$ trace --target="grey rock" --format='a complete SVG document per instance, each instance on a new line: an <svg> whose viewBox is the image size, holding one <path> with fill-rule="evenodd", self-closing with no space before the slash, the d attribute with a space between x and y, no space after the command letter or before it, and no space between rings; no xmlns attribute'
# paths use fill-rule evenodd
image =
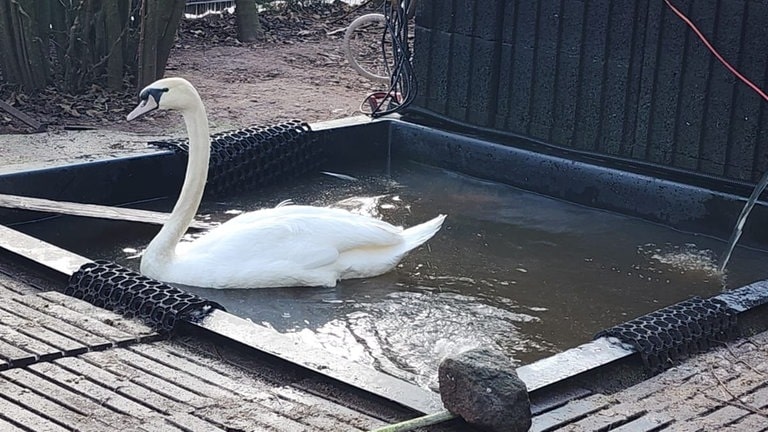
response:
<svg viewBox="0 0 768 432"><path fill-rule="evenodd" d="M483 429L496 432L527 432L531 425L531 413L529 396L524 382L520 380L510 359L503 354L496 351L481 349L475 349L445 358L439 366L438 375L441 398L447 410L463 418L466 422Z"/></svg>

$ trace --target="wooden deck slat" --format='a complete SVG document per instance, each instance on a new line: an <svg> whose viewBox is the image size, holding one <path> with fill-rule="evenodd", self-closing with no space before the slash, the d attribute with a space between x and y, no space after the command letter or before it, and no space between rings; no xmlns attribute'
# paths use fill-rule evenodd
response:
<svg viewBox="0 0 768 432"><path fill-rule="evenodd" d="M186 428L183 429L175 425L164 418L154 418L143 421L141 425L135 428L135 432L156 432L160 431L165 432L187 432L190 430L195 430L194 427ZM215 429L210 429L214 432L219 432ZM119 432L123 432L122 428Z"/></svg>
<svg viewBox="0 0 768 432"><path fill-rule="evenodd" d="M708 414L700 419L703 422L714 427L723 428L726 426L750 415L750 410L739 408L731 405L727 405ZM736 394L750 406L759 409L768 406L768 388L763 387L754 392L741 394L733 392ZM721 400L729 400L729 396L723 396ZM768 419L763 419L768 425ZM752 383L756 386L763 384Z"/></svg>
<svg viewBox="0 0 768 432"><path fill-rule="evenodd" d="M19 363L25 363L34 361L39 357L35 354L27 351L13 344L0 340L0 367L6 367L10 366L12 361ZM1 338L2 331L0 331L0 336Z"/></svg>
<svg viewBox="0 0 768 432"><path fill-rule="evenodd" d="M361 430L367 430L382 426L383 422L338 405L333 405L332 410L327 407L331 403L323 399L283 387L278 390L262 390L273 386L258 381L241 370L231 367L220 361L211 361L207 368L181 355L187 352L185 348L171 342L135 345L125 350L136 353L192 375L197 379L234 392L236 397L245 398L256 401L268 409L285 417L296 417L296 414L311 409L322 415L343 422L343 427L334 421L330 423L334 427L357 428ZM285 420L279 420L281 425ZM276 422L270 424L275 427ZM263 416L260 420L266 420Z"/></svg>
<svg viewBox="0 0 768 432"><path fill-rule="evenodd" d="M14 423L21 425L28 430L39 432L69 432L65 428L17 405L1 397L0 398L0 419L5 419Z"/></svg>
<svg viewBox="0 0 768 432"><path fill-rule="evenodd" d="M27 432L22 429L19 428L13 424L7 421L0 418L0 431L7 432Z"/></svg>
<svg viewBox="0 0 768 432"><path fill-rule="evenodd" d="M612 432L651 432L659 430L667 425L671 424L673 420L669 417L655 413L648 414L633 420L610 430Z"/></svg>
<svg viewBox="0 0 768 432"><path fill-rule="evenodd" d="M532 415L535 416L563 405L571 401L589 396L593 393L589 390L579 387L574 387L570 388L558 389L558 391L549 393L539 398L533 398L531 401L531 407Z"/></svg>
<svg viewBox="0 0 768 432"><path fill-rule="evenodd" d="M275 399L269 400L273 407L277 409L285 404L285 401L289 401L302 407L313 407L313 409L321 411L326 415L335 418L344 423L362 430L370 430L382 427L386 424L378 419L367 416L363 416L345 407L336 405L331 406L332 402L307 392L302 392L290 387L280 387L273 390L273 393L281 397L279 400Z"/></svg>
<svg viewBox="0 0 768 432"><path fill-rule="evenodd" d="M315 429L308 426L295 420L277 413L264 410L253 410L254 406L249 404L235 404L227 406L226 410L216 407L204 408L196 411L196 415L202 418L207 419L225 424L232 430L266 430L278 432L317 432L349 430L349 428L333 429L328 430L322 429Z"/></svg>
<svg viewBox="0 0 768 432"><path fill-rule="evenodd" d="M81 394L95 401L101 402L106 406L118 412L142 419L149 418L153 416L153 411L145 406L133 400L114 392L109 389L94 382L88 377L73 373L53 363L46 362L44 363L38 363L28 366L28 368L40 374L44 375L49 379L64 387ZM125 381L125 385L130 385L129 381Z"/></svg>
<svg viewBox="0 0 768 432"><path fill-rule="evenodd" d="M10 313L27 318L35 323L44 327L48 330L68 337L82 344L90 349L101 349L114 345L111 341L73 325L15 301L8 301L0 303L0 309L4 310Z"/></svg>
<svg viewBox="0 0 768 432"><path fill-rule="evenodd" d="M219 427L197 416L191 414L180 412L175 413L171 413L170 416L165 418L165 421L179 426L183 430L221 432L227 432L227 430ZM158 430L166 430L164 429L155 429ZM152 432L152 428L148 430Z"/></svg>
<svg viewBox="0 0 768 432"><path fill-rule="evenodd" d="M39 294L39 297L44 298L52 302L84 315L90 316L94 319L105 323L133 336L137 340L143 340L147 338L153 338L158 335L151 328L136 320L131 319L127 319L119 315L101 308L96 307L86 302L70 297L58 292L47 292Z"/></svg>
<svg viewBox="0 0 768 432"><path fill-rule="evenodd" d="M13 278L2 271L0 271L0 298L18 295L22 295L36 293L41 292L35 288Z"/></svg>
<svg viewBox="0 0 768 432"><path fill-rule="evenodd" d="M56 400L56 402L73 410L86 413L90 416L115 427L127 427L131 425L132 417L110 409L99 401L95 401L82 394L61 386L56 382L29 371L24 368L16 368L0 373L1 377L35 392Z"/></svg>
<svg viewBox="0 0 768 432"><path fill-rule="evenodd" d="M141 394L149 392L155 393L167 399L197 408L205 406L211 403L212 399L194 393L178 385L171 381L153 376L122 361L115 352L121 349L116 349L103 353L93 353L75 358L60 359L56 363L64 366L69 369L98 380L103 385L113 390L121 392L125 389L125 380L129 381L143 388L132 397L142 397ZM163 407L157 406L162 410L173 411L166 402Z"/></svg>
<svg viewBox="0 0 768 432"><path fill-rule="evenodd" d="M184 353L186 349L177 344L170 343L166 344L141 344L128 347L125 349L151 359L165 366L171 366L184 371L194 376L203 382L220 387L244 397L254 398L260 395L260 399L266 399L270 397L266 392L260 391L238 379L244 375L242 372L212 368L212 360L205 365L194 362L180 354ZM175 348L174 353L169 350L169 345Z"/></svg>
<svg viewBox="0 0 768 432"><path fill-rule="evenodd" d="M351 430L354 426L344 422L324 409L328 402L319 398L310 405L298 403L297 397L290 399L281 394L282 399L273 398L262 392L260 394L254 391L260 383L248 379L248 386L237 386L238 392L217 385L213 385L201 379L182 367L173 367L168 364L162 364L148 357L143 356L130 349L113 350L119 359L131 365L153 373L187 389L218 399L239 399L246 398L255 402L259 405L250 409L260 409L258 418L262 422L271 417L274 421L269 426L276 427L281 424L284 430L291 430L299 425L308 423L317 430ZM158 351L157 346L151 347L144 345L141 349L147 351ZM313 412L317 415L307 416L309 411ZM291 419L297 423L287 424ZM167 347L167 343L161 345Z"/></svg>
<svg viewBox="0 0 768 432"><path fill-rule="evenodd" d="M575 431L613 430L623 424L630 422L633 417L638 417L646 413L643 412L633 411L623 409L613 409L609 408L592 414L584 418L568 424L568 429Z"/></svg>
<svg viewBox="0 0 768 432"><path fill-rule="evenodd" d="M88 350L87 346L77 341L70 338L54 332L43 327L35 322L6 311L0 308L0 326L7 326L29 337L40 341L49 346L55 351L60 351L62 356L66 353L77 354ZM40 354L47 354L46 351ZM51 348L47 349L51 352Z"/></svg>
<svg viewBox="0 0 768 432"><path fill-rule="evenodd" d="M92 381L97 383L106 390L129 398L136 401L141 401L142 406L147 406L151 409L161 413L166 414L177 411L184 411L193 409L193 407L186 405L182 402L168 397L158 392L148 389L133 381L142 377L136 373L124 375L103 367L108 361L101 362L95 365L78 358L59 359L56 364L75 374L86 376ZM143 415L148 417L151 413L142 411Z"/></svg>
<svg viewBox="0 0 768 432"><path fill-rule="evenodd" d="M750 415L735 423L719 429L718 432L764 432L768 431L768 420L764 417L754 414L750 414Z"/></svg>
<svg viewBox="0 0 768 432"><path fill-rule="evenodd" d="M193 394L170 382L165 381L125 364L120 365L123 359L111 352L96 352L83 355L88 361L78 358L64 358L57 360L56 364L60 365L75 373L81 374L110 390L152 407L156 416L166 416L167 420L182 427L197 431L220 430L215 424L224 423L231 425L235 417L230 410L235 408L244 410L247 414L245 418L236 422L244 430L259 430L259 422L273 418L272 426L279 425L284 426L275 430L287 431L299 430L298 426L304 426L286 417L278 416L252 401L244 402L243 398L232 393L221 393L209 398ZM224 412L221 407L232 407ZM178 394L171 394L174 388ZM119 348L113 351L124 351Z"/></svg>
<svg viewBox="0 0 768 432"><path fill-rule="evenodd" d="M37 360L42 360L55 358L63 355L62 351L39 340L28 336L8 326L0 324L0 340L35 355ZM11 361L16 360L12 358Z"/></svg>
<svg viewBox="0 0 768 432"><path fill-rule="evenodd" d="M80 328L88 332L111 341L115 344L126 343L124 342L135 341L140 337L146 334L142 333L138 336L126 331L112 325L115 321L113 319L120 316L101 309L92 308L97 310L79 312L49 299L52 296L35 295L30 296L21 296L12 298L14 301L41 312L64 323Z"/></svg>
<svg viewBox="0 0 768 432"><path fill-rule="evenodd" d="M181 369L165 365L126 349L115 349L110 353L123 362L136 368L157 376L191 392L215 398L230 398L241 397L234 392L225 388L205 382Z"/></svg>
<svg viewBox="0 0 768 432"><path fill-rule="evenodd" d="M658 392L666 389L670 384L677 385L690 379L701 371L697 369L686 365L681 365L667 371L656 379L642 381L632 387L632 392L626 394L633 400L640 400L649 397Z"/></svg>
<svg viewBox="0 0 768 432"><path fill-rule="evenodd" d="M360 413L305 392L301 392L285 386L275 389L273 385L260 386L268 388L268 391L259 391L260 398L259 402L274 411L283 413L298 412L309 407L325 407L326 415L332 416L350 425L365 430L375 429L386 424L380 420ZM237 383L235 387L225 386L229 389L237 392L245 397L253 397L255 396L246 396L259 386L258 382L241 369L227 362L193 354L188 349L180 347L177 343L168 343L149 345L136 345L129 348L134 351L145 349L172 350L172 357L181 358L190 363L200 365L218 374L228 377ZM183 370L189 370L184 365Z"/></svg>
<svg viewBox="0 0 768 432"><path fill-rule="evenodd" d="M530 432L544 432L552 430L564 425L578 420L587 415L601 410L609 406L611 402L606 396L598 394L586 398L573 401L563 406L550 411L533 418Z"/></svg>
<svg viewBox="0 0 768 432"><path fill-rule="evenodd" d="M4 379L0 379L0 393L5 398L37 414L45 417L71 430L100 432L108 425L104 424L96 425L89 425L85 423L89 420L87 414L73 410L53 402L52 401Z"/></svg>

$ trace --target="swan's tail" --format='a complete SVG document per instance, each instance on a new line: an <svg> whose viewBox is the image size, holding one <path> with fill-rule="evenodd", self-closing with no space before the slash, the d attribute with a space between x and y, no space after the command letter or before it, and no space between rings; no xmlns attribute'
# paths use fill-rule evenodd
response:
<svg viewBox="0 0 768 432"><path fill-rule="evenodd" d="M405 229L402 233L405 243L403 249L403 254L419 246L434 236L440 229L447 215L440 214L440 215L424 223Z"/></svg>

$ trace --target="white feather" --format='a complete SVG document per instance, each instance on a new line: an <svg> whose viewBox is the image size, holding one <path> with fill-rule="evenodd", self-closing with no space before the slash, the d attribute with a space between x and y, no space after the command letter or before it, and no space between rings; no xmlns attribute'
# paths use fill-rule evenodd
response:
<svg viewBox="0 0 768 432"><path fill-rule="evenodd" d="M333 286L341 279L377 276L393 269L406 253L427 241L441 228L445 215L440 215L429 221L405 230L374 218L356 214L342 209L295 205L290 201L283 201L274 208L241 214L191 242L178 243L196 213L204 190L210 149L209 132L204 107L195 89L185 80L178 78L165 78L147 87L162 89L158 107L162 109L175 109L182 112L187 126L190 144L187 172L180 196L169 219L144 252L140 270L146 275L165 282L216 288L246 288L300 286Z"/></svg>

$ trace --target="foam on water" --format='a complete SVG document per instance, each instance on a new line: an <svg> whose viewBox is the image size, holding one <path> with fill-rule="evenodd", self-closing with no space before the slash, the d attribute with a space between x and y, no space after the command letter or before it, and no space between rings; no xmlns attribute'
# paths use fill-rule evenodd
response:
<svg viewBox="0 0 768 432"><path fill-rule="evenodd" d="M511 353L548 349L546 342L531 340L521 335L518 324L540 321L535 316L503 309L488 304L478 298L449 292L401 292L391 293L381 300L350 304L343 318L333 320L314 330L300 329L292 335L302 342L320 346L339 356L367 364L388 373L433 389L437 389L437 367L445 356L478 347L493 347ZM509 340L518 341L510 345Z"/></svg>
<svg viewBox="0 0 768 432"><path fill-rule="evenodd" d="M719 281L724 284L726 279L726 273L720 270L716 253L712 250L699 248L695 243L687 243L680 245L667 244L660 246L651 243L638 247L638 252L643 253L651 259L659 264L658 268L667 268L674 271L678 271L682 274L689 272L696 272L701 274L706 278L710 278ZM656 267L652 267L651 271L657 271ZM662 269L657 272L663 273Z"/></svg>

